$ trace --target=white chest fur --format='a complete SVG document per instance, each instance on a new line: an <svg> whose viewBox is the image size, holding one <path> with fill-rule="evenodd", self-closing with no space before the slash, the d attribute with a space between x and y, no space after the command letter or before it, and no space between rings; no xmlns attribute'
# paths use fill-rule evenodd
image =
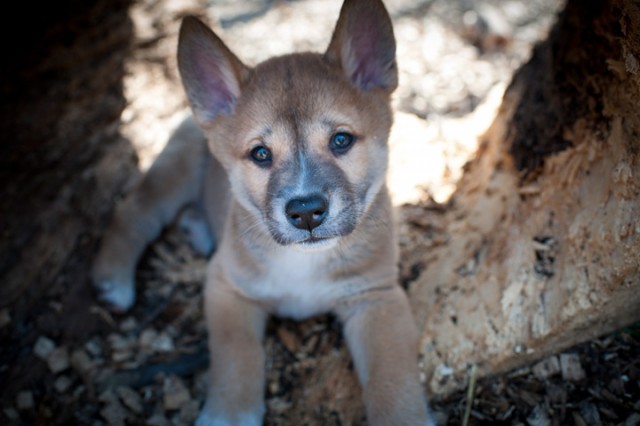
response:
<svg viewBox="0 0 640 426"><path fill-rule="evenodd" d="M329 311L340 293L341 284L331 281L326 265L332 250L327 250L316 252L303 252L290 247L284 247L269 256L269 261L265 266L265 273L247 289L250 297L268 304L276 314L298 319Z"/></svg>

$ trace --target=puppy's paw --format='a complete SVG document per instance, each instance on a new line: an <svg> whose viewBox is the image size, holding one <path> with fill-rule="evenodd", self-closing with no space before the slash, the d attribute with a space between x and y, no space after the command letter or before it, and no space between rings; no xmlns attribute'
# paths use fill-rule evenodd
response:
<svg viewBox="0 0 640 426"><path fill-rule="evenodd" d="M102 279L94 280L94 284L98 294L98 299L103 303L111 310L118 313L123 313L129 310L133 305L135 301L135 284L132 278L131 280L113 278L108 278L106 279Z"/></svg>
<svg viewBox="0 0 640 426"><path fill-rule="evenodd" d="M177 221L177 225L179 230L186 238L189 244L195 251L204 256L209 256L213 251L215 246L215 242L206 219L202 212L193 207L189 206L182 210Z"/></svg>
<svg viewBox="0 0 640 426"><path fill-rule="evenodd" d="M195 426L260 426L263 424L262 420L262 416L260 416L249 414L239 414L234 420L222 418L212 415L208 410L203 410L198 417L195 423Z"/></svg>
<svg viewBox="0 0 640 426"><path fill-rule="evenodd" d="M430 413L427 419L426 426L437 426L438 424L434 418L433 418Z"/></svg>

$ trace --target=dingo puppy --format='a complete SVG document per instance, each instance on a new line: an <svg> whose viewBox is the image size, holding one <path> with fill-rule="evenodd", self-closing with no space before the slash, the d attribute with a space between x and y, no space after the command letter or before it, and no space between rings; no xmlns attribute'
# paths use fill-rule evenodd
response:
<svg viewBox="0 0 640 426"><path fill-rule="evenodd" d="M324 54L301 53L272 58L252 68L243 64L209 28L193 17L184 18L180 32L178 49L179 71L194 117L183 123L135 191L120 205L94 264L93 278L102 299L116 309L127 310L135 301L134 271L137 260L147 244L181 211L180 226L191 235L194 246L204 253L217 246L207 271L205 302L211 359L209 392L196 425L262 425L264 412L265 358L261 343L268 314L300 318L331 312L339 318L362 386L368 420L371 425L432 425L417 366L417 333L406 296L397 283L397 248L390 200L385 184L388 155L387 141L392 121L390 97L397 85L395 43L390 18L380 0L346 0L329 46Z"/></svg>

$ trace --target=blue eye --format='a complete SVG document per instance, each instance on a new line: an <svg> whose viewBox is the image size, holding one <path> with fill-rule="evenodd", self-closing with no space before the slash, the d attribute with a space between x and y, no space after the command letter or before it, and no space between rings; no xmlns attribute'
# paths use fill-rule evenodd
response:
<svg viewBox="0 0 640 426"><path fill-rule="evenodd" d="M356 139L352 134L345 132L338 132L331 137L330 144L330 148L333 153L339 155L345 154L352 146Z"/></svg>
<svg viewBox="0 0 640 426"><path fill-rule="evenodd" d="M263 146L257 146L251 150L250 154L250 158L258 165L263 167L267 167L271 165L272 161L272 155L271 151L267 148Z"/></svg>

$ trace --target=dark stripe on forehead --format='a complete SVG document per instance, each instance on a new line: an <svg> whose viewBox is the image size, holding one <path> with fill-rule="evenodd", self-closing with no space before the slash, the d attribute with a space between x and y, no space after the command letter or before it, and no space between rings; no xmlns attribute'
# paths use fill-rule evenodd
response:
<svg viewBox="0 0 640 426"><path fill-rule="evenodd" d="M303 96L295 90L295 82L293 66L295 64L291 61L288 61L286 65L285 92L285 102L288 104L285 106L286 114L285 119L290 125L293 133L294 147L293 145L294 152L298 152L302 150L305 143L303 139L302 123L303 111L301 110L302 106L300 96Z"/></svg>

